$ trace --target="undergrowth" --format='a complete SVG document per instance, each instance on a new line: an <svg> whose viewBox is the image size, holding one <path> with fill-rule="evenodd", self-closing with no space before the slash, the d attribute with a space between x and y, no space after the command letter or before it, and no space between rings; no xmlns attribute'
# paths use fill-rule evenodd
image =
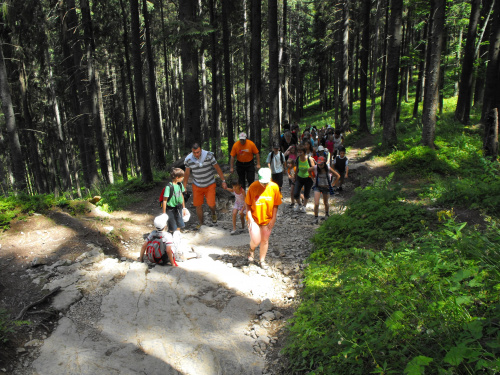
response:
<svg viewBox="0 0 500 375"><path fill-rule="evenodd" d="M294 373L323 374L489 374L500 372L500 334L498 321L500 316L500 271L498 266L500 259L500 227L494 219L490 219L487 230L481 231L455 221L453 210L443 210L432 214L426 209L404 201L398 190L389 183L390 177L385 180L377 180L374 185L358 192L343 215L332 216L318 231L313 238L315 250L308 260L302 302L291 322L288 344L284 350L290 361L290 371Z"/></svg>

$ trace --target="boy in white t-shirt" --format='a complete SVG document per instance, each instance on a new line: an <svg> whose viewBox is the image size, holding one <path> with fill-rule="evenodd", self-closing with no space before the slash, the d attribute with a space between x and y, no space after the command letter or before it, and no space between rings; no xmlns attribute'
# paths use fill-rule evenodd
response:
<svg viewBox="0 0 500 375"><path fill-rule="evenodd" d="M177 266L172 251L173 239L172 234L165 230L167 226L168 216L165 214L156 217L154 220L154 225L156 229L151 232L146 239L146 240L141 249L140 255L138 260L143 263L144 259L144 255L147 249L147 257L150 262L164 266L169 262L174 266ZM158 254L152 254L152 241L157 240L159 242L163 242L163 246L158 247Z"/></svg>

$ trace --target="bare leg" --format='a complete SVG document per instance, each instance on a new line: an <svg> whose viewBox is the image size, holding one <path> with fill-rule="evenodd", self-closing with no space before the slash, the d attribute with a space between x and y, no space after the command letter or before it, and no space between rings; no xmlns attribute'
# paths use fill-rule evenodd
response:
<svg viewBox="0 0 500 375"><path fill-rule="evenodd" d="M233 230L234 232L237 228L236 227L236 218L238 210L237 209L233 209L232 212L232 218Z"/></svg>
<svg viewBox="0 0 500 375"><path fill-rule="evenodd" d="M314 216L316 217L318 216L319 206L319 202L321 193L317 191L315 191L314 194Z"/></svg>
<svg viewBox="0 0 500 375"><path fill-rule="evenodd" d="M242 228L243 230L245 226L245 215L244 213L240 213L240 216Z"/></svg>
<svg viewBox="0 0 500 375"><path fill-rule="evenodd" d="M328 216L329 214L329 193L323 193L323 200L325 208L325 215Z"/></svg>
<svg viewBox="0 0 500 375"><path fill-rule="evenodd" d="M197 206L196 209L196 213L200 224L203 225L203 210L202 206Z"/></svg>
<svg viewBox="0 0 500 375"><path fill-rule="evenodd" d="M264 261L268 250L269 242L269 238L271 234L272 231L266 226L262 226L261 228L260 226L260 234L261 240L260 245L259 258L261 262Z"/></svg>
<svg viewBox="0 0 500 375"><path fill-rule="evenodd" d="M175 265L173 257L173 254L171 248L171 246L167 246L167 255L170 262L172 266L176 266Z"/></svg>

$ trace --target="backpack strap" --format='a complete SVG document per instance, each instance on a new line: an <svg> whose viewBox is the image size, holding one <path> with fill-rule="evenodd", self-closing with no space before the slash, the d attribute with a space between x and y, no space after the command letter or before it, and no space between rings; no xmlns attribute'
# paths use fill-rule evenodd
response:
<svg viewBox="0 0 500 375"><path fill-rule="evenodd" d="M172 182L170 182L166 185L169 187L169 194L167 198L167 205L169 201L172 197L174 192L174 187Z"/></svg>
<svg viewBox="0 0 500 375"><path fill-rule="evenodd" d="M285 164L285 159L283 154L280 150L279 153L280 151L281 160L282 164Z"/></svg>

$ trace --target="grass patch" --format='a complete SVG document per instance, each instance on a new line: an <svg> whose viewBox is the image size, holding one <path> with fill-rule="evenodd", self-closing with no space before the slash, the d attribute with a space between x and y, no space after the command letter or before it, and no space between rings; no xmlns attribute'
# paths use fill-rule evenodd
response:
<svg viewBox="0 0 500 375"><path fill-rule="evenodd" d="M500 229L497 222L491 219L487 231L481 232L462 223L455 222L452 211L440 211L437 216L420 207L404 202L397 190L392 188L389 179L376 181L370 188L359 191L344 214L331 217L314 235L315 252L309 257L302 302L292 321L288 345L284 350L289 358L292 371L313 374L366 374L370 373L447 374L494 373L500 371L500 332L497 322L499 317L500 277Z"/></svg>

